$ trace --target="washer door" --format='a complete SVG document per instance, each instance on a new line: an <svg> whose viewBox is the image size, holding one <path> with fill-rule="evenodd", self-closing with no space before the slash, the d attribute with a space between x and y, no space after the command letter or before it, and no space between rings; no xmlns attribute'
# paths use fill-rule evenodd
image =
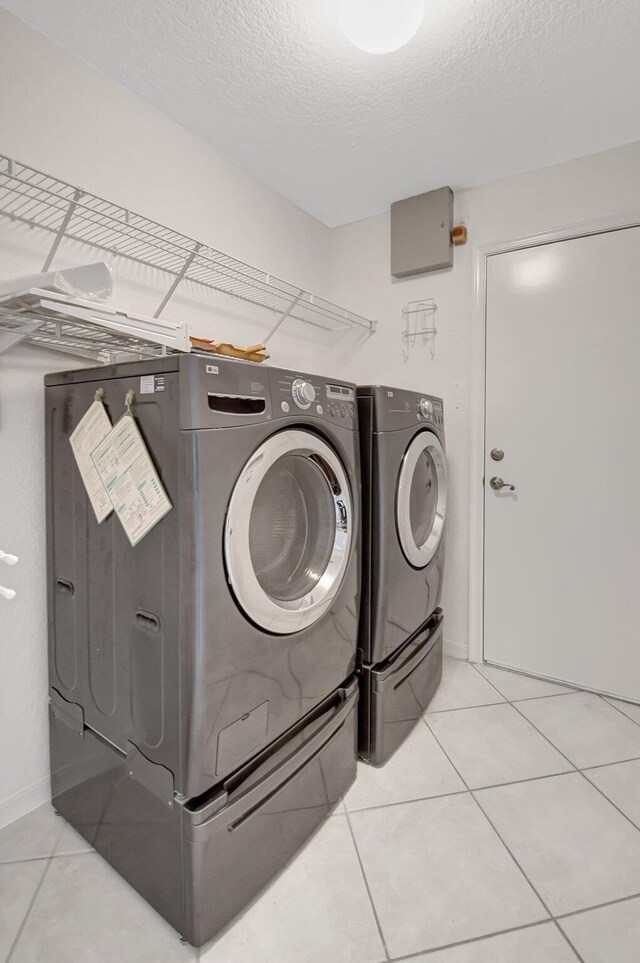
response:
<svg viewBox="0 0 640 963"><path fill-rule="evenodd" d="M408 561L416 568L423 568L431 561L442 538L446 510L447 488L447 469L444 451L438 437L430 431L423 431L415 436L404 454L399 476L396 505L396 519L401 547Z"/></svg>
<svg viewBox="0 0 640 963"><path fill-rule="evenodd" d="M286 634L298 631L316 622L329 607L342 582L348 563L353 524L352 504L346 473L334 450L320 438L307 431L290 429L274 434L258 448L242 470L230 500L225 527L224 548L229 581L241 607L252 621L273 633Z"/></svg>

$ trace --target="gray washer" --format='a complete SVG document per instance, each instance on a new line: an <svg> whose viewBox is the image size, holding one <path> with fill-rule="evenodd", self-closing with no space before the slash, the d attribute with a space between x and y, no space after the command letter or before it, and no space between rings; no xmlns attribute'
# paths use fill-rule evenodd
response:
<svg viewBox="0 0 640 963"><path fill-rule="evenodd" d="M106 770L139 781L148 790L184 809L174 828L178 850L186 839L184 818L201 823L205 812L239 796L247 778L257 798L256 774L262 765L272 785L274 748L299 753L300 772L318 726L325 732L312 757L325 775L323 807L293 772L281 776L316 814L303 825L316 825L355 776L354 711L356 696L348 681L355 669L359 606L359 450L354 386L320 377L219 358L179 355L161 359L51 374L46 379L49 654L50 684L56 722L52 732L52 769L69 766L73 751L61 734L59 720L71 720L75 738L106 743ZM132 549L114 513L98 526L74 460L68 438L100 388L113 424L124 413L126 392L136 392L133 413L174 508ZM167 916L173 892L154 902L155 876L122 869L120 855L133 844L124 824L145 822L131 812L95 846ZM180 930L191 940L209 939L225 914L216 902L196 924L187 910ZM86 786L57 787L56 805L80 828ZM280 868L290 848L267 848L259 885ZM255 886L231 886L234 913L255 891ZM111 805L110 777L103 777L95 814ZM347 754L336 769L330 746L335 737ZM145 829L153 846L163 831L159 822ZM230 866L245 853L240 845L228 855ZM119 790L118 807L126 807L127 794ZM201 867L187 889L210 870Z"/></svg>

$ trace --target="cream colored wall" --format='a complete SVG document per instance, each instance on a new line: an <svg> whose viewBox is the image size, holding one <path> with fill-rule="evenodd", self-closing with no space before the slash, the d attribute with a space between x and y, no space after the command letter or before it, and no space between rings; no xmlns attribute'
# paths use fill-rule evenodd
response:
<svg viewBox="0 0 640 963"><path fill-rule="evenodd" d="M106 197L327 296L328 292L330 230L207 144L111 80L0 10L0 152ZM14 602L0 601L0 826L48 799L44 488L42 378L45 372L79 365L79 360L23 346L0 356L0 547L21 557L17 568L1 568L0 581L18 589ZM275 319L271 314L250 322L232 302L216 304L187 289L172 301L168 316L191 319L201 333L252 343L261 339ZM0 224L0 275L5 278L39 270L53 237L1 219ZM167 277L115 259L111 259L115 278L114 303L153 314L169 282ZM322 362L319 333L290 322L272 343L273 362L317 370ZM64 243L54 263L56 267L100 259L94 250Z"/></svg>
<svg viewBox="0 0 640 963"><path fill-rule="evenodd" d="M358 304L361 312L381 319L376 336L367 340L355 356L342 359L337 351L331 364L357 382L382 381L444 396L449 461L451 472L451 500L448 518L448 560L444 590L445 636L451 652L465 656L468 644L469 586L470 464L473 415L471 409L473 370L472 346L476 319L474 295L474 250L477 246L543 232L599 218L640 211L640 142L455 194L455 218L468 224L469 244L454 251L454 268L413 279L394 280L389 274L389 215L362 220L333 230L331 250L334 299ZM400 311L407 302L431 296L437 301L435 355L431 360L429 349L416 344L407 362L403 362L400 334L403 323ZM540 371L541 387L545 377Z"/></svg>
<svg viewBox="0 0 640 963"><path fill-rule="evenodd" d="M640 207L640 145L634 145L457 194L456 217L464 217L470 230L470 245L456 251L453 270L398 282L389 278L388 216L379 216L331 231L208 145L118 85L0 10L0 151L170 225L381 321L374 337L351 331L332 336L288 321L271 345L272 363L343 376L361 383L382 381L442 395L446 401L448 450L452 470L445 603L449 650L464 656L467 645L469 565L469 484L471 347L474 319L472 262L474 245ZM44 801L48 794L42 389L42 374L79 362L25 346L0 357L0 547L20 555L20 566L1 575L19 590L15 602L0 604L0 674L3 696L0 700L0 826ZM215 305L188 289L172 300L168 315L193 321L201 332L241 341L258 341L274 318L248 318L231 303ZM39 269L51 239L0 219L0 275L7 277ZM114 259L115 303L150 313L157 307L166 278ZM438 304L435 357L418 344L404 363L400 339L401 309L409 300L433 296ZM95 258L95 252L64 243L55 264L72 264Z"/></svg>

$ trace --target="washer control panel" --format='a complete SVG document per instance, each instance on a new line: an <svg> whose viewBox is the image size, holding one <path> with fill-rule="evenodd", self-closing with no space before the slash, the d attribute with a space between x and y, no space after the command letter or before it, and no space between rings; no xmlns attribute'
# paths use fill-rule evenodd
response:
<svg viewBox="0 0 640 963"><path fill-rule="evenodd" d="M425 421L441 428L444 426L443 404L440 399L421 397L417 403L417 421Z"/></svg>
<svg viewBox="0 0 640 963"><path fill-rule="evenodd" d="M297 414L320 417L327 422L353 429L357 428L357 415L355 389L352 385L329 382L314 375L291 373L276 369L270 369L270 376L274 414L279 409L280 416Z"/></svg>
<svg viewBox="0 0 640 963"><path fill-rule="evenodd" d="M312 383L302 378L296 378L293 382L291 389L292 398L298 407L304 409L308 409L315 400L316 396L316 391Z"/></svg>
<svg viewBox="0 0 640 963"><path fill-rule="evenodd" d="M374 433L406 429L423 426L432 426L440 431L444 432L444 407L442 399L434 395L383 385L370 385L357 387L358 401L369 414L371 421L371 429Z"/></svg>
<svg viewBox="0 0 640 963"><path fill-rule="evenodd" d="M353 388L344 385L326 384L327 409L328 413L332 418L341 419L350 418L355 415L355 396Z"/></svg>

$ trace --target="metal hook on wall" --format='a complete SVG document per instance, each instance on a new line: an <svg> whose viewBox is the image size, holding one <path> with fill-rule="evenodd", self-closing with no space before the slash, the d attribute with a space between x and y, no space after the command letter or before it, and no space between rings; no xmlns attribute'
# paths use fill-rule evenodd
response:
<svg viewBox="0 0 640 963"><path fill-rule="evenodd" d="M437 306L433 298L410 302L401 310L405 323L405 327L401 334L403 342L403 358L406 363L408 359L410 350L419 339L425 345L429 345L431 357L435 356L435 348L434 341L437 331L434 322Z"/></svg>

